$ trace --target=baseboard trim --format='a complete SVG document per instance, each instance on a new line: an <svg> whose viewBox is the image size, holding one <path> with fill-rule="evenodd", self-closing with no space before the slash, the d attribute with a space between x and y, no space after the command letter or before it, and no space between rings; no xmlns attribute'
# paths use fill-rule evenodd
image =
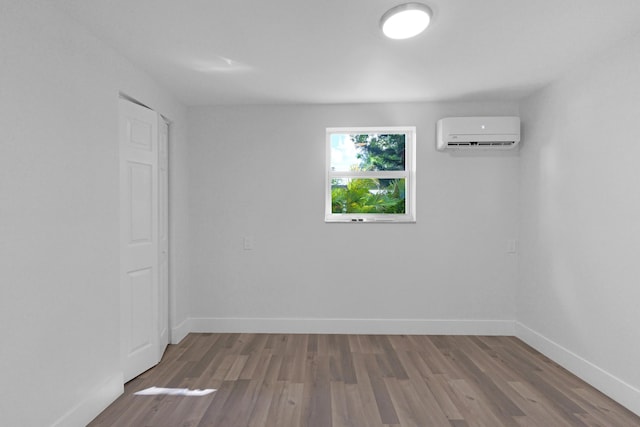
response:
<svg viewBox="0 0 640 427"><path fill-rule="evenodd" d="M80 402L52 424L52 427L75 427L88 424L99 414L119 397L124 391L124 383L122 375L115 375L93 390Z"/></svg>
<svg viewBox="0 0 640 427"><path fill-rule="evenodd" d="M397 334L452 335L504 335L513 336L515 332L513 320L447 320L415 319L355 319L319 318L191 318L191 332L242 333L324 333L347 334Z"/></svg>
<svg viewBox="0 0 640 427"><path fill-rule="evenodd" d="M636 414L640 416L640 390L613 375L605 370L567 349L536 331L517 321L515 325L516 336L535 349L591 385Z"/></svg>
<svg viewBox="0 0 640 427"><path fill-rule="evenodd" d="M176 326L171 328L171 334L170 336L171 340L171 344L178 344L185 338L188 333L192 332L191 323L191 319L186 317L181 323Z"/></svg>

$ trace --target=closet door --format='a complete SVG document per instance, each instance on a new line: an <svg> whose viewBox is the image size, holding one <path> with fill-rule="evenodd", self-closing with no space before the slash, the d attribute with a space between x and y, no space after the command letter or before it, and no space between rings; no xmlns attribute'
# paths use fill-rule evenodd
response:
<svg viewBox="0 0 640 427"><path fill-rule="evenodd" d="M158 363L159 358L159 213L158 135L159 115L153 111L125 100L121 99L120 106L119 140L120 144L120 258L121 324L121 346L124 380L128 381Z"/></svg>
<svg viewBox="0 0 640 427"><path fill-rule="evenodd" d="M168 154L169 132L169 125L160 116L159 125L159 236L159 341L160 359L169 341L169 320L168 316L169 310L169 238L168 218L169 214L168 209L169 192L168 185L168 170L169 164Z"/></svg>

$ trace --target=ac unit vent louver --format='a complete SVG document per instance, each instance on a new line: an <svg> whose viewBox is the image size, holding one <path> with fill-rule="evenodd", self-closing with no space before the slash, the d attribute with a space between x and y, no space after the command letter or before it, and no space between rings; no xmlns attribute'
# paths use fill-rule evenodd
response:
<svg viewBox="0 0 640 427"><path fill-rule="evenodd" d="M458 117L441 119L437 123L437 149L441 151L447 150L472 149L510 149L516 146L520 140L520 117L508 117Z"/></svg>

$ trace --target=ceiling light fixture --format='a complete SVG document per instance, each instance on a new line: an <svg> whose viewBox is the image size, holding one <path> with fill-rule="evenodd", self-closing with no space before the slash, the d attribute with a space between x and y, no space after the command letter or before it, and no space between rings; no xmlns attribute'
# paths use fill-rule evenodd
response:
<svg viewBox="0 0 640 427"><path fill-rule="evenodd" d="M385 13L381 18L380 25L384 34L391 39L406 39L416 36L425 30L431 21L432 11L428 6L420 3L405 3L392 8Z"/></svg>

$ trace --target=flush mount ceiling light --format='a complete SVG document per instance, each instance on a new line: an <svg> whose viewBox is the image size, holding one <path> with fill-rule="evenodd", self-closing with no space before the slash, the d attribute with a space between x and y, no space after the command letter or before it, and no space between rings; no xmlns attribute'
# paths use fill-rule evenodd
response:
<svg viewBox="0 0 640 427"><path fill-rule="evenodd" d="M420 3L405 3L392 8L385 13L382 17L380 23L383 33L388 37L392 39L405 39L413 37L424 31L428 26L431 20L432 12L428 6Z"/></svg>

